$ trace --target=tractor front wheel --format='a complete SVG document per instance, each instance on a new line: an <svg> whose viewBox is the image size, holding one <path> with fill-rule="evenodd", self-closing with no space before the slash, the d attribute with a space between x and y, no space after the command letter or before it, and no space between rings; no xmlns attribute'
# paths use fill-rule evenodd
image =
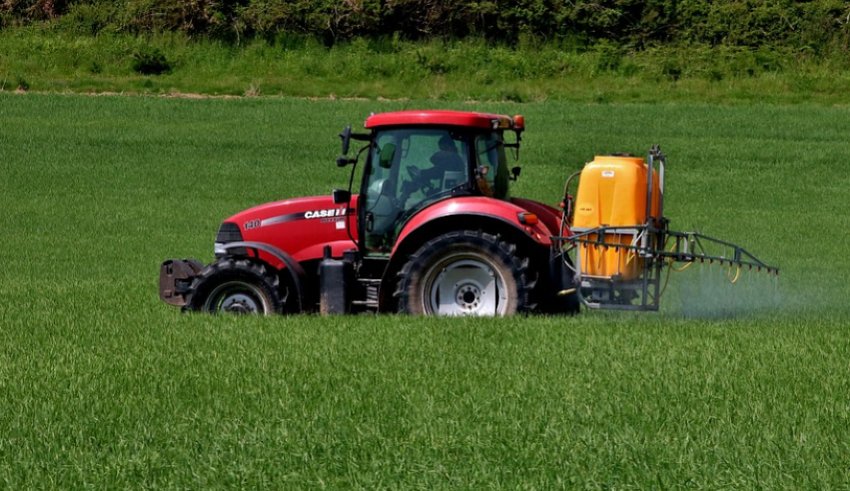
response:
<svg viewBox="0 0 850 491"><path fill-rule="evenodd" d="M215 314L222 313L267 315L282 312L283 304L279 291L279 278L269 272L265 265L247 259L233 258L224 258L206 267L193 282L191 297L186 306L187 310L192 310Z"/></svg>
<svg viewBox="0 0 850 491"><path fill-rule="evenodd" d="M518 257L516 245L502 241L496 236L476 231L454 231L439 236L426 243L411 256L399 274L398 288L395 295L398 301L400 313L450 316L454 315L497 316L509 315L531 309L529 294L534 285L530 278L529 262L527 258Z"/></svg>

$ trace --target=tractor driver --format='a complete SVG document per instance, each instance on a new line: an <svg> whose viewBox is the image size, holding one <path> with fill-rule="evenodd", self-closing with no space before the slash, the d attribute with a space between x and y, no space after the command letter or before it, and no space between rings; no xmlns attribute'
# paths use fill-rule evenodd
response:
<svg viewBox="0 0 850 491"><path fill-rule="evenodd" d="M449 135L445 135L439 139L439 148L441 149L433 154L430 160L434 167L428 171L434 171L438 173L451 172L465 172L466 168L465 162L458 152L454 141Z"/></svg>
<svg viewBox="0 0 850 491"><path fill-rule="evenodd" d="M432 167L424 170L414 167L407 167L412 179L403 185L402 204L415 192L421 191L424 196L428 196L436 192L462 184L465 180L467 171L465 159L459 154L454 140L448 135L444 135L438 141L439 150L430 157ZM434 185L434 180L439 180L439 184Z"/></svg>

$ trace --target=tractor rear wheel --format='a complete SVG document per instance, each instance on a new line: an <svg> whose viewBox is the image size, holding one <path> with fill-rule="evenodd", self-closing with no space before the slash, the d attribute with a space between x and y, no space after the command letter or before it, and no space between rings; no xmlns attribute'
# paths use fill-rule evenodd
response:
<svg viewBox="0 0 850 491"><path fill-rule="evenodd" d="M452 231L439 236L426 243L411 256L399 274L398 288L395 294L401 313L449 316L453 315L502 316L530 310L529 294L534 285L530 278L529 259L517 256L517 246L501 240L496 236L477 231Z"/></svg>
<svg viewBox="0 0 850 491"><path fill-rule="evenodd" d="M193 282L191 297L185 309L215 314L222 313L268 315L282 312L284 303L279 292L280 281L277 276L269 272L266 266L258 262L246 259L228 257L215 262L206 267Z"/></svg>

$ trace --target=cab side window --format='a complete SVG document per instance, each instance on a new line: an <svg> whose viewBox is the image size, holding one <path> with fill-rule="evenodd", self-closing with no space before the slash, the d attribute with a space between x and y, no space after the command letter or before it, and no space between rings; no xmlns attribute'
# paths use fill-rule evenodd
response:
<svg viewBox="0 0 850 491"><path fill-rule="evenodd" d="M509 199L509 178L507 166L507 161L501 134L495 132L489 134L476 137L475 144L477 160L477 178L480 190L485 194L500 199Z"/></svg>

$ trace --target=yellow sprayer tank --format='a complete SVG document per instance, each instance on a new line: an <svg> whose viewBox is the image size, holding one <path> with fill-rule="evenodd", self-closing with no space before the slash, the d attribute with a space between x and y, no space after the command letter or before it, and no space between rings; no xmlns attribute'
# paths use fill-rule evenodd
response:
<svg viewBox="0 0 850 491"><path fill-rule="evenodd" d="M573 228L575 232L601 227L618 227L626 230L605 234L604 241L609 244L638 245L637 231L629 232L628 228L647 224L646 207L649 168L643 158L628 156L595 156L594 160L586 165L581 173L574 209ZM591 243L582 243L579 247L580 267L583 274L591 277L606 278L616 277L622 280L632 280L639 276L643 267L643 261L633 249L601 246ZM652 217L659 217L660 190L659 177L656 172L652 180ZM587 237L592 241L598 238L594 233Z"/></svg>

